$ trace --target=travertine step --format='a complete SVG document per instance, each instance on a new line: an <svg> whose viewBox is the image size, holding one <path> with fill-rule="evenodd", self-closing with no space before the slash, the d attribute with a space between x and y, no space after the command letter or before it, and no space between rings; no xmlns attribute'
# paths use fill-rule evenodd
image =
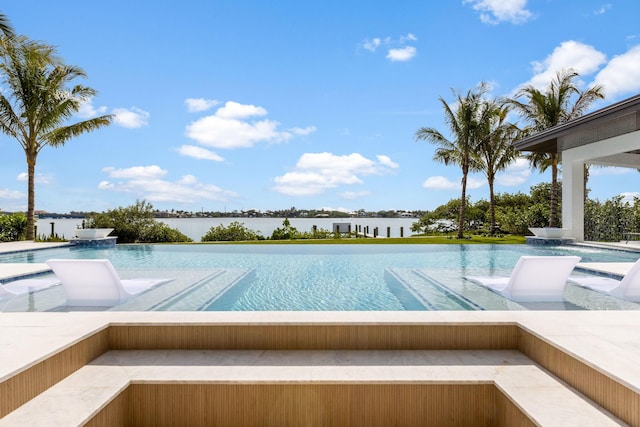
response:
<svg viewBox="0 0 640 427"><path fill-rule="evenodd" d="M350 417L352 412L368 411L375 414L374 425L384 425L384 417L402 417L408 424L421 417L472 417L480 425L502 425L495 420L509 416L499 402L502 396L526 419L536 425L589 426L621 425L620 421L558 380L521 353L513 350L338 350L110 350L0 420L0 426L20 426L83 425L97 416L104 416L104 409L127 393L129 386L146 386L144 399L122 405L135 414L123 414L139 422L142 416L148 425L171 425L171 415L189 420L206 420L224 413L225 420L233 424L253 425L247 413L254 413L256 417L265 417L256 401L273 401L270 407L279 406L282 410L276 413L291 425L297 421L324 418L325 426ZM212 392L210 404L202 404L208 389L202 386L237 387L232 402L221 401L221 395ZM436 409L444 414L422 413L431 399L437 399L442 390L454 391L451 399ZM388 404L386 408L373 405L367 408L366 401L382 393L386 387ZM331 397L323 393L321 388L336 386ZM399 403L409 405L401 414L394 414ZM167 392L181 386L180 396ZM455 394L457 388L467 388L469 393ZM299 386L314 386L301 394ZM162 414L163 419L151 420L145 418ZM162 386L169 397L162 400ZM353 405L361 397L365 403Z"/></svg>

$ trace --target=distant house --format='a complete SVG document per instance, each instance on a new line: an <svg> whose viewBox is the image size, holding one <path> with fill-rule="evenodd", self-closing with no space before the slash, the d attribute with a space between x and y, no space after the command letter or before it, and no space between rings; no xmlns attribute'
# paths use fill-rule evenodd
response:
<svg viewBox="0 0 640 427"><path fill-rule="evenodd" d="M427 228L432 231L443 232L448 232L457 231L458 225L455 221L447 219L437 219L430 225Z"/></svg>

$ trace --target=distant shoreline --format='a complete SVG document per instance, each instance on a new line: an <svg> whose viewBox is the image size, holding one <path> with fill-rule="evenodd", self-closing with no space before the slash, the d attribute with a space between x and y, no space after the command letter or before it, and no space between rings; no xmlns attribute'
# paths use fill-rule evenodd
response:
<svg viewBox="0 0 640 427"><path fill-rule="evenodd" d="M156 218L157 221L167 223L171 228L175 228L195 241L200 241L201 237L212 227L220 225L227 226L232 222L241 222L248 228L260 233L265 237L270 236L276 228L281 227L284 218L262 217L215 217L213 218ZM411 229L412 224L418 221L418 218L335 218L320 217L322 218L290 218L290 223L300 231L310 231L314 225L319 229L333 230L333 223L350 223L354 232L356 226L369 228L369 234L373 234L373 228L378 227L379 236L387 237L387 226L391 237L401 237L401 226L403 237L408 237L412 234ZM50 234L52 222L55 234L66 239L75 236L75 229L82 227L83 218L50 218L40 217L37 222L38 234Z"/></svg>

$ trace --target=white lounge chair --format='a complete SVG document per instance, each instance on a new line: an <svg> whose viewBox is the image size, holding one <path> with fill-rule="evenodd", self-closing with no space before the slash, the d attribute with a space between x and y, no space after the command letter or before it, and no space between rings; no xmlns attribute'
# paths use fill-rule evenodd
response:
<svg viewBox="0 0 640 427"><path fill-rule="evenodd" d="M56 278L32 278L28 279L23 279L14 281L0 285L0 300L3 300L15 297L15 296L27 293L31 293L51 287L59 284L61 282Z"/></svg>
<svg viewBox="0 0 640 427"><path fill-rule="evenodd" d="M564 300L563 292L569 275L581 258L577 256L521 256L509 277L495 276L465 276L466 279L485 287L505 297L518 302L556 302Z"/></svg>
<svg viewBox="0 0 640 427"><path fill-rule="evenodd" d="M128 299L160 284L166 283L174 279L121 279L109 260L105 259L78 260L74 259L51 259L46 262L54 272L61 282L67 298L67 306L89 306L110 307L120 304Z"/></svg>
<svg viewBox="0 0 640 427"><path fill-rule="evenodd" d="M640 302L640 259L634 263L634 264L624 277L620 280L606 277L594 276L570 276L568 280L570 283L619 298L634 302Z"/></svg>

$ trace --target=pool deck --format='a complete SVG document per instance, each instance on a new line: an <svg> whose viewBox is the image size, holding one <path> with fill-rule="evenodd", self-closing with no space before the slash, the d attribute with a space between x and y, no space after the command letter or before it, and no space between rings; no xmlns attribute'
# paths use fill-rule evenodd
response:
<svg viewBox="0 0 640 427"><path fill-rule="evenodd" d="M0 243L0 254L15 252L18 252L34 250L47 249L59 247L65 247L71 245L67 242L45 242L23 241L16 242L4 242Z"/></svg>
<svg viewBox="0 0 640 427"><path fill-rule="evenodd" d="M465 410L482 411L484 406L493 405L486 423L475 421L473 425L529 425L513 421L523 417L535 426L574 426L640 425L640 367L636 361L640 348L640 312L585 312L256 312L250 313L146 312L0 313L0 426L113 425L114 420L130 417L128 425L170 425L172 421L154 424L152 417L171 417L171 412L185 412L173 402L182 392L186 401L210 398L192 411L203 411L201 420L235 408L239 413L224 415L235 422L253 410L263 418L255 399L273 399L285 409L277 413L284 425L298 425L312 416L318 426L331 411L359 411L341 406L342 399L374 399L386 386L394 403L378 405L390 411L414 398L430 399L453 390L456 397L430 414L420 412L425 400L413 401L409 416L441 423L437 411L462 417ZM385 425L393 415L381 412L379 421L359 425ZM221 403L227 393L236 393L233 402ZM468 394L461 398L454 390L464 389ZM484 400L496 392L496 402ZM299 405L309 405L302 416ZM351 389L349 396L334 397ZM367 400L370 410L380 410ZM401 425L419 425L415 420ZM215 401L217 410L208 409ZM474 411L469 417L483 416Z"/></svg>
<svg viewBox="0 0 640 427"><path fill-rule="evenodd" d="M402 425L442 425L457 415L457 425L514 425L571 426L640 425L640 331L639 311L493 311L477 312L433 312L120 312L0 313L0 426L99 425L139 425L171 425L172 416L194 416L192 426L224 413L227 424L260 425L259 417L275 416L255 402L281 406L282 425L333 425L324 418L330 412L343 421L356 414L362 425L388 425L398 418L416 416ZM47 264L0 264L0 279L37 272ZM584 263L582 267L623 276L632 263ZM65 245L20 242L0 245L0 253ZM454 397L427 412L424 402L450 394ZM254 411L259 421L239 423L239 419ZM178 406L177 395L194 405L193 409ZM371 403L385 391L381 387L390 387L382 404ZM360 405L342 403L364 399Z"/></svg>

